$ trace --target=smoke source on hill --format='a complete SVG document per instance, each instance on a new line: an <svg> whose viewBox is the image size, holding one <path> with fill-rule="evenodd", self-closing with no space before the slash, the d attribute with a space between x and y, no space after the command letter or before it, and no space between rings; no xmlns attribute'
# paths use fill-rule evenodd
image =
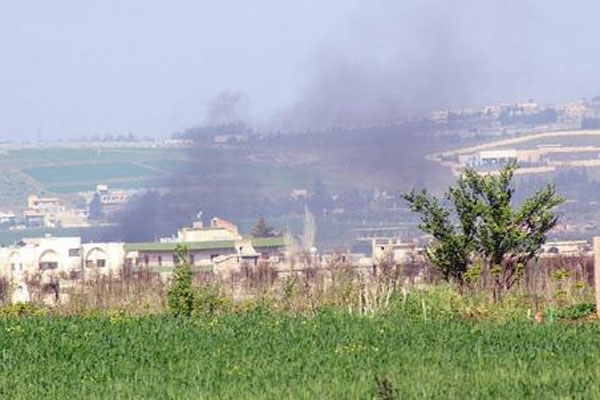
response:
<svg viewBox="0 0 600 400"><path fill-rule="evenodd" d="M306 65L305 72L296 100L277 117L275 123L282 130L298 130L378 124L416 116L423 116L436 109L467 106L495 100L506 93L521 93L517 88L529 79L531 72L527 65L531 56L529 20L532 12L531 2L464 1L425 0L421 1L371 2L365 3L353 20L349 21L345 29L335 33L329 42L324 45Z"/></svg>

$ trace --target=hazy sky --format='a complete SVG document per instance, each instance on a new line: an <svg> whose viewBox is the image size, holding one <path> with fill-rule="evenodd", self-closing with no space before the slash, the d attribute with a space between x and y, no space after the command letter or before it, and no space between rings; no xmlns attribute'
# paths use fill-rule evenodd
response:
<svg viewBox="0 0 600 400"><path fill-rule="evenodd" d="M0 140L29 140L132 133L141 136L166 136L174 131L209 121L241 117L258 126L301 127L388 118L425 113L435 108L528 99L550 102L600 95L600 54L598 50L600 1L524 0L452 0L392 0L216 1L140 0L66 1L0 0Z"/></svg>

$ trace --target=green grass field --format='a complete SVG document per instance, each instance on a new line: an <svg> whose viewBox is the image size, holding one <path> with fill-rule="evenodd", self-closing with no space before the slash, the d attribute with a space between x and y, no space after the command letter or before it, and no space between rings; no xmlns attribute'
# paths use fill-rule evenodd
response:
<svg viewBox="0 0 600 400"><path fill-rule="evenodd" d="M137 148L116 147L112 148L36 148L5 151L0 159L0 169L3 173L0 182L0 207L22 207L29 193L46 193L64 195L93 190L96 184L105 183L118 188L154 188L164 186L170 178L184 174L194 174L203 185L207 182L219 182L225 187L239 187L242 192L259 191L264 194L286 195L293 187L311 188L321 174L317 169L306 165L273 164L249 161L247 157L257 151L250 149L230 149L208 148L196 153L184 148ZM334 187L327 176L322 175L329 185Z"/></svg>
<svg viewBox="0 0 600 400"><path fill-rule="evenodd" d="M186 320L175 320L167 316L125 317L116 313L110 317L50 316L0 319L0 399L64 399L75 398L98 399L187 399L220 398L238 399L261 398L340 399L385 398L378 393L387 390L398 398L449 399L480 398L600 398L600 361L596 358L600 344L600 325L593 323L552 323L536 324L530 321L498 323L460 320L425 320L391 316L363 317L342 313L323 312L314 317L299 317L256 311L245 313Z"/></svg>
<svg viewBox="0 0 600 400"><path fill-rule="evenodd" d="M80 164L49 166L30 167L23 170L41 184L48 184L60 182L92 182L129 177L151 176L157 173L144 165L127 162L113 162L115 163L95 164Z"/></svg>

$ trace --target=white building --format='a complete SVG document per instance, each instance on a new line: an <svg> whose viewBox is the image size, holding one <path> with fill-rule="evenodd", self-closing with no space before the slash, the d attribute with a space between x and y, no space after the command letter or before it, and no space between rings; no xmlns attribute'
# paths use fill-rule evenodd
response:
<svg viewBox="0 0 600 400"><path fill-rule="evenodd" d="M470 162L471 166L485 166L504 165L517 160L517 149L499 149L497 150L490 150L480 151L477 156L473 158Z"/></svg>
<svg viewBox="0 0 600 400"><path fill-rule="evenodd" d="M377 263L384 261L386 257L391 256L396 263L403 264L423 260L422 249L419 248L413 243L404 242L397 238L378 238L372 240L372 258Z"/></svg>
<svg viewBox="0 0 600 400"><path fill-rule="evenodd" d="M542 250L541 257L552 257L557 255L572 256L579 256L587 254L593 251L589 242L585 240L571 240L569 241L549 241L542 245Z"/></svg>
<svg viewBox="0 0 600 400"><path fill-rule="evenodd" d="M12 301L30 301L31 284L46 285L55 281L65 282L71 280L95 276L99 274L106 275L110 273L116 274L121 269L124 252L122 243L90 243L82 244L80 237L47 237L24 239L12 246L0 248L0 274L9 280L13 289Z"/></svg>
<svg viewBox="0 0 600 400"><path fill-rule="evenodd" d="M98 184L96 187L96 193L99 197L101 207L103 212L109 214L119 210L124 207L127 203L129 199L129 193L125 190L109 188L109 186L105 184Z"/></svg>

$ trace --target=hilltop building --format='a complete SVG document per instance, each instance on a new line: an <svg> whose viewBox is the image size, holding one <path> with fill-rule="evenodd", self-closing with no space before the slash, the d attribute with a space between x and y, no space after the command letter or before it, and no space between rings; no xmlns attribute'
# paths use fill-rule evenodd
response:
<svg viewBox="0 0 600 400"><path fill-rule="evenodd" d="M59 199L55 197L40 197L34 194L28 195L28 209L33 212L36 212L42 214L46 214L57 213L65 211L65 207Z"/></svg>
<svg viewBox="0 0 600 400"><path fill-rule="evenodd" d="M0 212L0 228L9 228L15 226L17 223L17 215L11 212Z"/></svg>
<svg viewBox="0 0 600 400"><path fill-rule="evenodd" d="M67 208L57 197L41 197L34 194L28 196L28 207L23 213L23 223L28 227L48 227L52 228L59 227L77 227L88 226L88 211L81 209L73 209Z"/></svg>
<svg viewBox="0 0 600 400"><path fill-rule="evenodd" d="M102 212L106 214L111 214L119 210L124 207L127 203L129 199L129 195L127 191L118 189L114 189L105 184L97 184L95 193L98 195L101 209Z"/></svg>
<svg viewBox="0 0 600 400"><path fill-rule="evenodd" d="M471 164L474 166L484 166L505 165L509 163L517 160L517 151L514 149L501 149L497 150L480 151L476 158L472 160Z"/></svg>

